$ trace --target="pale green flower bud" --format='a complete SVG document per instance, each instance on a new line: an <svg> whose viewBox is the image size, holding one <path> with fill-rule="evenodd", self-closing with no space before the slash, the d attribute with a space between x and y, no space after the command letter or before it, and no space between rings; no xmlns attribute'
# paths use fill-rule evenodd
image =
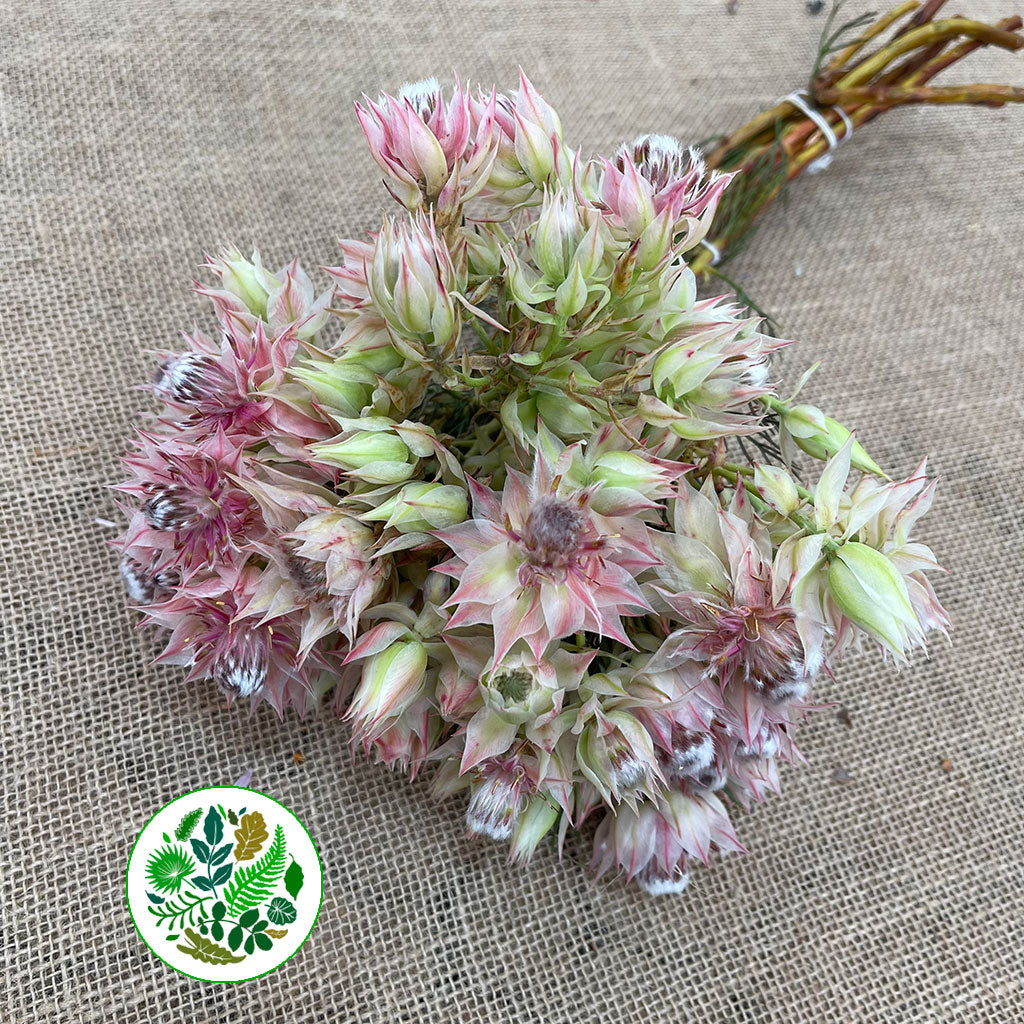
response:
<svg viewBox="0 0 1024 1024"><path fill-rule="evenodd" d="M555 302L556 313L560 316L567 318L574 316L586 305L588 294L588 288L578 263L574 260L569 274L556 291Z"/></svg>
<svg viewBox="0 0 1024 1024"><path fill-rule="evenodd" d="M921 637L921 628L912 606L906 584L898 569L882 552L861 543L849 542L840 547L833 558L827 572L828 591L843 615L895 654L902 657L910 643Z"/></svg>
<svg viewBox="0 0 1024 1024"><path fill-rule="evenodd" d="M550 136L541 125L517 116L514 144L514 150L517 161L522 170L534 185L540 187L550 178L555 166L555 150Z"/></svg>
<svg viewBox="0 0 1024 1024"><path fill-rule="evenodd" d="M560 810L542 796L538 795L531 798L519 816L514 827L510 844L510 859L515 863L523 864L529 861L543 837L548 833L558 820Z"/></svg>
<svg viewBox="0 0 1024 1024"><path fill-rule="evenodd" d="M427 666L427 650L419 641L396 641L384 650L372 655L366 660L360 680L346 717L356 720L356 730L365 730L389 719L397 718L420 697Z"/></svg>
<svg viewBox="0 0 1024 1024"><path fill-rule="evenodd" d="M396 483L409 478L416 469L416 460L403 440L391 431L358 431L343 441L324 442L311 446L318 459L340 466L357 478L372 483Z"/></svg>
<svg viewBox="0 0 1024 1024"><path fill-rule="evenodd" d="M635 452L625 451L611 451L603 454L597 459L590 473L590 483L601 482L609 487L628 488L643 493L663 485L666 471Z"/></svg>
<svg viewBox="0 0 1024 1024"><path fill-rule="evenodd" d="M713 346L703 349L694 345L692 341L682 340L671 345L656 358L651 371L651 382L658 397L670 403L697 389L727 358L727 354Z"/></svg>
<svg viewBox="0 0 1024 1024"><path fill-rule="evenodd" d="M800 503L797 487L791 476L785 470L775 466L759 464L754 467L754 484L761 497L774 509L781 514L787 516L795 512Z"/></svg>
<svg viewBox="0 0 1024 1024"><path fill-rule="evenodd" d="M373 261L367 264L367 285L374 306L397 335L425 341L449 355L458 340L458 324L452 292L457 290L456 269L444 240L437 235L433 222L422 214L409 221L385 221L375 243Z"/></svg>
<svg viewBox="0 0 1024 1024"><path fill-rule="evenodd" d="M502 259L499 239L489 230L479 227L473 231L468 230L463 233L466 246L469 271L475 275L485 277L500 276L502 269Z"/></svg>
<svg viewBox="0 0 1024 1024"><path fill-rule="evenodd" d="M337 411L348 417L357 417L370 402L376 375L353 365L347 365L341 360L331 362L316 360L305 365L292 368L291 374L311 391L321 405Z"/></svg>
<svg viewBox="0 0 1024 1024"><path fill-rule="evenodd" d="M283 283L263 267L258 253L254 252L251 260L244 257L238 249L229 249L210 262L210 266L219 277L224 288L240 298L254 315L262 318L266 316L268 295Z"/></svg>
<svg viewBox="0 0 1024 1024"><path fill-rule="evenodd" d="M424 482L409 483L389 499L360 517L363 521L382 521L404 533L421 533L448 527L464 521L468 511L467 493L461 486Z"/></svg>
<svg viewBox="0 0 1024 1024"><path fill-rule="evenodd" d="M772 407L778 411L783 429L790 435L797 446L811 457L824 461L838 452L851 436L851 430L827 416L819 408L809 405L784 406L778 403ZM850 464L859 469L883 477L887 476L868 454L858 441L854 441Z"/></svg>
<svg viewBox="0 0 1024 1024"><path fill-rule="evenodd" d="M546 193L540 214L537 221L533 241L534 261L551 283L562 283L568 275L573 257L584 235L583 225L573 196L560 189L552 193Z"/></svg>

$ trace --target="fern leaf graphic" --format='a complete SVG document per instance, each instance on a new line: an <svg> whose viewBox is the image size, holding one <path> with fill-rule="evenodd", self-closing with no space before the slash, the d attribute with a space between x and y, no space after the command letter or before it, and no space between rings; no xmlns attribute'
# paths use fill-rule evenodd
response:
<svg viewBox="0 0 1024 1024"><path fill-rule="evenodd" d="M228 908L228 916L237 917L240 912L257 907L268 898L284 872L285 866L285 840L283 828L279 824L275 830L274 838L266 853L255 863L237 869L231 882L224 892L224 900Z"/></svg>

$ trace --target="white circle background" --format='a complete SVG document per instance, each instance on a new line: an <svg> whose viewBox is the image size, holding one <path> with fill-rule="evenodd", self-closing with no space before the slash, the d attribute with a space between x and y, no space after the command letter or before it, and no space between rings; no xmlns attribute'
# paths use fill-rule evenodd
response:
<svg viewBox="0 0 1024 1024"><path fill-rule="evenodd" d="M289 959L305 941L318 915L322 897L322 869L316 850L305 829L290 810L260 793L240 787L225 786L195 790L169 803L145 826L130 855L127 877L127 898L136 927L156 955L174 969L191 976L210 981L241 981L253 978L275 969ZM203 815L192 836L203 839L203 820L209 807L217 804L235 810L258 811L263 815L270 837L257 859L272 841L276 826L280 825L285 833L286 871L294 856L304 872L304 884L293 901L284 888L283 873L271 895L284 897L296 905L297 919L290 924L286 938L275 940L272 948L266 952L257 948L241 962L218 965L207 964L179 951L177 945L187 942L183 927L172 929L158 922L148 909L154 906L147 896L146 863L155 850L165 845L163 834L167 833L175 843L174 831L185 814L197 807L202 807ZM225 821L222 844L232 838L236 827ZM179 940L167 941L168 933L180 935ZM168 899L174 899L173 894L157 893ZM226 939L217 944L227 948Z"/></svg>

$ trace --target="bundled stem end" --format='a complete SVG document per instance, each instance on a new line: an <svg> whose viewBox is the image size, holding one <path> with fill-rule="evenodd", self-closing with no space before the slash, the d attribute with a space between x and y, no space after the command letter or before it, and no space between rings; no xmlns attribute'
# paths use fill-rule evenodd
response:
<svg viewBox="0 0 1024 1024"><path fill-rule="evenodd" d="M838 141L887 110L910 104L964 104L993 107L1024 100L1024 88L990 83L947 86L929 85L933 78L980 47L994 45L1012 52L1024 48L1021 17L1010 17L991 25L964 17L934 18L946 0L908 0L872 21L870 15L836 25L845 0L836 0L827 20L804 101L827 124ZM782 192L788 182L821 160L835 144L800 106L787 97L749 121L716 145L708 155L708 167L741 172L720 205L709 236L710 245L692 257L690 266L700 278L716 274L715 263L738 252L761 212ZM890 40L871 48L873 43L892 29Z"/></svg>

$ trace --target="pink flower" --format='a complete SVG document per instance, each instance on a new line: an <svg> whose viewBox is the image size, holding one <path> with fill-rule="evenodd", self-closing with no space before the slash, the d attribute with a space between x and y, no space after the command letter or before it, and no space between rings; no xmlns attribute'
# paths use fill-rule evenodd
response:
<svg viewBox="0 0 1024 1024"><path fill-rule="evenodd" d="M600 193L603 203L630 238L638 238L659 216L676 232L685 217L700 224L699 234L689 239L688 245L694 245L710 225L720 197L734 175L713 171L706 178L704 161L695 149L685 150L676 139L664 135L644 135L620 147L612 162L605 160Z"/></svg>
<svg viewBox="0 0 1024 1024"><path fill-rule="evenodd" d="M285 615L266 622L239 618L239 612L256 584L258 571L249 566L237 568L220 567L218 573L203 581L182 588L169 601L147 607L145 624L164 627L172 633L157 663L187 665L192 668L187 680L210 678L229 698L248 697L254 708L265 699L281 714L290 705L304 714L316 704L325 687L335 682L336 664L328 648L315 650L304 660L299 658L296 623Z"/></svg>
<svg viewBox="0 0 1024 1024"><path fill-rule="evenodd" d="M494 95L485 103L482 115L472 119L468 94L457 81L450 101L445 100L441 87L434 77L403 86L396 97L384 93L376 104L364 95L365 106L357 102L356 112L374 159L386 174L385 185L397 201L410 210L417 210L432 206L440 213L446 214L480 191L486 182L490 164L494 158L491 125L493 119Z"/></svg>
<svg viewBox="0 0 1024 1024"><path fill-rule="evenodd" d="M749 747L761 749L757 737L762 726L788 722L787 703L807 697L811 679L824 661L821 646L805 649L792 607L775 601L772 591L771 543L765 528L753 518L741 487L729 511L682 481L674 514L675 532L658 534L655 541L663 563L655 569L656 582L649 584L652 595L667 606L673 619L682 625L668 636L650 663L649 670L668 669L694 661L719 691L712 699L717 720Z"/></svg>
<svg viewBox="0 0 1024 1024"><path fill-rule="evenodd" d="M575 489L563 476L577 448L573 445L553 465L539 452L530 477L510 468L501 497L476 483L472 484L473 519L436 534L456 555L438 568L460 582L445 607L456 607L447 629L488 622L494 629L494 660L499 663L517 639L523 638L538 659L550 642L583 630L629 643L621 624L621 616L641 614L649 608L633 575L654 562L643 523L597 516L590 507L594 488Z"/></svg>
<svg viewBox="0 0 1024 1024"><path fill-rule="evenodd" d="M186 580L195 573L225 562L230 564L248 540L262 537L267 530L255 501L236 481L247 473L243 450L233 445L223 430L195 444L185 435L166 436L140 432L136 451L123 459L133 478L117 488L140 501L120 546L138 560L140 551L151 552L151 569L179 569Z"/></svg>
<svg viewBox="0 0 1024 1024"><path fill-rule="evenodd" d="M673 790L655 800L644 801L635 808L623 805L603 817L595 835L591 869L598 877L615 868L625 872L628 880L635 878L644 891L654 895L680 892L687 886L689 860L696 859L707 865L712 851L745 852L733 829L724 806L714 794L689 795Z"/></svg>

